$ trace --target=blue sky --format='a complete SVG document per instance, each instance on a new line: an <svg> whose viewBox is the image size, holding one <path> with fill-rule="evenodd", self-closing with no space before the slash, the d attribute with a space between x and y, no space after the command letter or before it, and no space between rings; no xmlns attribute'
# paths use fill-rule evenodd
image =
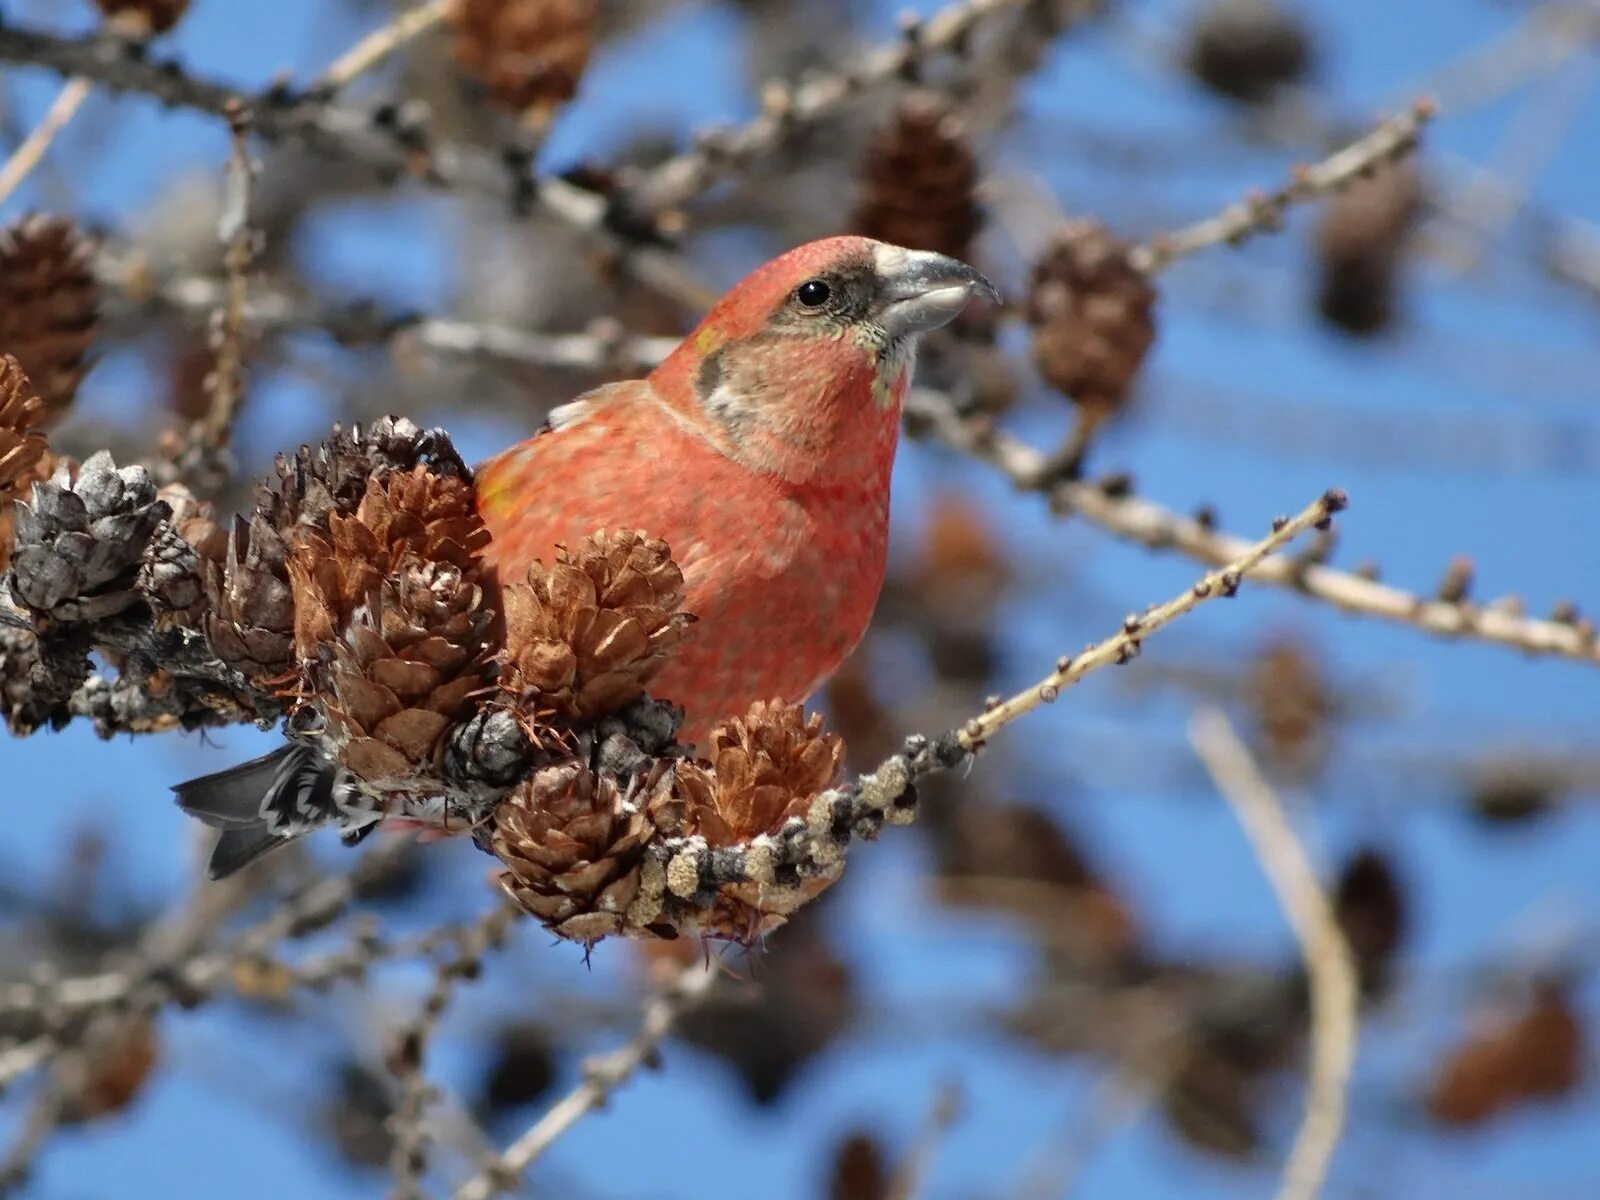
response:
<svg viewBox="0 0 1600 1200"><path fill-rule="evenodd" d="M1175 267L1167 277L1145 418L1111 432L1097 461L1133 470L1145 492L1183 512L1207 501L1245 535L1336 483L1350 491L1340 561L1377 558L1393 582L1428 592L1453 553L1471 554L1485 595L1518 590L1537 612L1563 596L1600 610L1598 313L1539 280L1515 253L1492 253L1480 274L1458 285L1425 266L1414 280L1405 339L1357 346L1316 326L1298 269L1312 218L1299 213L1283 235ZM595 1197L816 1196L833 1135L859 1122L906 1142L941 1080L959 1079L966 1099L927 1192L937 1197L1009 1195L1024 1159L1085 1120L1096 1075L1084 1064L1043 1059L978 1027L976 1014L1017 994L1033 966L1029 948L1000 924L941 914L923 895L923 843L904 835L859 853L832 918L876 1014L773 1110L750 1110L719 1066L683 1048L564 1140L547 1162L553 1191ZM1590 749L1600 692L1595 669L1473 645L1451 646L1248 587L1236 603L1210 606L1146 648L1145 662L1234 656L1275 630L1312 638L1338 678L1397 699L1397 714L1351 727L1312 796L1322 862L1361 842L1385 846L1403 866L1417 908L1407 962L1425 981L1516 954L1532 958L1563 929L1594 935L1600 810L1584 802L1522 832L1490 834L1455 812L1445 780L1392 765L1420 747L1444 755L1502 745ZM1121 676L1099 678L1035 719L1025 743L979 765L969 785L1043 805L1083 836L1166 955L1287 961L1293 946L1233 817L1182 766L1187 699L1170 691L1130 699ZM208 1195L337 1198L374 1194L384 1181L352 1173L305 1138L317 1077L349 1030L374 1047L376 1025L405 1016L424 979L407 970L388 973L375 1001L335 995L323 1022L249 1022L223 1005L164 1021L172 1066L124 1121L66 1134L41 1163L35 1194L52 1197ZM1328 1194L1592 1196L1596 1093L1510 1117L1471 1139L1430 1134L1411 1097L1419 1072L1458 1030L1464 997L1430 987L1368 1028L1350 1126ZM1203 154L1229 137L1229 113L1138 58L1126 24L1062 41L1023 92L1024 134L992 149L999 164L1027 167L1066 205L1146 234L1121 215L1193 219L1282 174L1291 156L1263 150L1107 186L1104 175L1052 149L1052 130L1079 126L1174 137ZM78 728L5 747L14 818L0 847L0 872L45 880L71 832L88 825L104 832L136 895L158 901L181 885L193 843L166 793L171 781L262 751L273 737L251 732L103 743ZM915 445L903 452L895 479L896 551L915 544L933 488L970 491L1030 577L1005 610L1001 686L1019 685L1122 613L1184 588L1194 569L1059 522L986 469ZM641 113L679 129L751 114L735 18L719 4L689 4L602 55L544 150L551 169L615 148ZM1514 6L1446 0L1393 4L1323 0L1304 5L1323 39L1322 93L1340 113L1392 112L1433 70L1510 25ZM318 221L299 253L316 277L419 307L448 305L455 289L448 199L392 210L354 203ZM216 124L146 104L94 100L64 144L103 139L87 170L73 174L84 210L114 224L144 210L174 175L218 169L226 143ZM340 7L199 0L171 44L182 57L250 88L284 69L306 76L360 32ZM1269 1196L1274 1172L1199 1159L1147 1116L1104 1146L1079 1184L1083 1198ZM603 947L586 973L575 951L524 930L493 983L458 1000L466 1016L535 1011L552 996L626 997L635 977L624 948ZM1535 188L1541 207L1600 221L1592 164L1600 147L1600 102L1589 102ZM262 452L307 437L334 416L297 381L276 376L250 397L244 443ZM1428 147L1463 160L1495 159L1526 94L1436 123ZM483 860L457 845L438 849L447 882L402 921L471 916L488 903ZM145 410L149 381L133 362L109 360L85 387L85 410L115 417ZM458 426L464 450L483 454L521 434L512 414L492 414ZM437 1064L446 1082L469 1085L482 1048L446 1029ZM54 83L36 73L6 72L8 100L30 118L48 102ZM1013 418L1016 432L1046 443L1065 422L1062 410L1035 403ZM1130 4L1138 28L1168 29L1183 4ZM1218 302L1220 286L1248 271L1259 280L1258 303ZM6 5L78 28L88 5ZM1276 455L1257 433L1290 422L1298 452ZM1221 423L1198 396L1209 386L1238 395ZM1272 1124L1286 1139L1298 1101L1286 1084ZM1471 455L1443 452L1462 428L1487 430ZM753 263L722 256L707 273L721 283ZM894 8L882 5L865 25L890 34ZM50 199L35 190L0 215ZM1517 362L1550 364L1529 379Z"/></svg>

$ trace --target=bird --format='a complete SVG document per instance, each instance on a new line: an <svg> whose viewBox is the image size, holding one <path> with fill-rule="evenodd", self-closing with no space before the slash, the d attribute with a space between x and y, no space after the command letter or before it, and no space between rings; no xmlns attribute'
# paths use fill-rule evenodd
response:
<svg viewBox="0 0 1600 1200"><path fill-rule="evenodd" d="M684 609L696 619L692 632L651 683L650 693L685 710L679 741L700 745L718 721L742 714L756 701L803 702L828 680L864 636L884 580L888 543L890 479L920 337L953 321L976 294L999 302L999 290L974 267L945 255L844 235L801 244L757 268L732 287L663 361L642 378L605 384L553 409L535 433L475 467L476 508L490 535L484 557L502 581L524 578L530 565L600 529L636 528L665 541L684 576ZM352 830L382 818L345 786L325 779L314 756L297 747L178 787L179 806L225 831L211 869L225 874L290 837L327 822Z"/></svg>

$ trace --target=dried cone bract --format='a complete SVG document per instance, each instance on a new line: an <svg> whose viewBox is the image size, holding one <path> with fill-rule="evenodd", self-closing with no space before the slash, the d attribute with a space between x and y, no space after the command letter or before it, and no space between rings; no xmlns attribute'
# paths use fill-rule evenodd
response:
<svg viewBox="0 0 1600 1200"><path fill-rule="evenodd" d="M823 730L820 714L806 717L800 705L760 701L743 717L726 721L711 732L707 762L680 764L672 793L653 806L651 813L666 834L698 836L714 849L777 833L790 818L804 818L816 797L837 781L844 746L837 735ZM778 927L786 915L824 891L837 876L830 874L798 880L793 886L757 881L725 886L709 919L701 921L701 932L743 941Z"/></svg>
<svg viewBox="0 0 1600 1200"><path fill-rule="evenodd" d="M1080 406L1086 415L1102 421L1122 406L1155 336L1154 309L1157 294L1150 280L1130 263L1127 245L1096 220L1080 219L1067 222L1032 271L1026 314L1033 329L1033 359L1044 379Z"/></svg>
<svg viewBox="0 0 1600 1200"><path fill-rule="evenodd" d="M493 817L492 848L508 869L500 877L501 886L515 902L563 937L588 943L622 931L630 907L639 893L644 848L653 830L637 804L626 800L616 784L574 761L538 770L497 808Z"/></svg>
<svg viewBox="0 0 1600 1200"><path fill-rule="evenodd" d="M597 11L597 0L465 0L455 7L452 19L457 32L454 54L459 64L483 84L492 100L502 107L522 114L547 115L574 96L594 45Z"/></svg>
<svg viewBox="0 0 1600 1200"><path fill-rule="evenodd" d="M13 500L25 499L33 483L48 478L53 468L53 460L45 440L36 430L44 418L44 405L34 392L30 382L16 359L8 355L0 358L0 571L9 564L13 543L14 525Z"/></svg>
<svg viewBox="0 0 1600 1200"><path fill-rule="evenodd" d="M16 357L45 406L45 425L57 419L71 401L87 369L87 356L98 319L99 289L92 269L89 245L70 220L35 216L26 217L0 232L0 350Z"/></svg>
<svg viewBox="0 0 1600 1200"><path fill-rule="evenodd" d="M678 611L683 599L683 578L665 543L634 531L601 531L584 539L575 550L559 549L552 564L535 563L526 581L505 587L506 661L503 681L530 717L593 718L615 712L640 695L681 639L692 618Z"/></svg>
<svg viewBox="0 0 1600 1200"><path fill-rule="evenodd" d="M294 649L301 662L311 661L388 578L398 575L404 563L445 564L473 574L489 538L476 511L471 484L457 476L436 474L423 464L370 481L356 511L352 515L330 514L326 531L311 525L297 529L292 536L287 566L295 607Z"/></svg>
<svg viewBox="0 0 1600 1200"><path fill-rule="evenodd" d="M902 101L890 123L871 141L864 164L863 191L854 224L860 234L889 243L967 259L983 218L976 199L977 165L961 125L946 101L933 93L915 92Z"/></svg>

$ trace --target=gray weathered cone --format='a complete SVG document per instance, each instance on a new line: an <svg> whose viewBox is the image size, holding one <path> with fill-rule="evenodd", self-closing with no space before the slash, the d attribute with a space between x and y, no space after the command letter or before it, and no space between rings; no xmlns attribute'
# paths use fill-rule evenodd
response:
<svg viewBox="0 0 1600 1200"><path fill-rule="evenodd" d="M170 515L169 505L157 498L156 485L147 470L139 465L118 469L107 451L88 457L75 474L63 467L49 481L35 485L30 502L16 504L16 544L9 579L12 596L36 615L63 622L92 621L115 615L138 601L137 573L146 548L157 529Z"/></svg>

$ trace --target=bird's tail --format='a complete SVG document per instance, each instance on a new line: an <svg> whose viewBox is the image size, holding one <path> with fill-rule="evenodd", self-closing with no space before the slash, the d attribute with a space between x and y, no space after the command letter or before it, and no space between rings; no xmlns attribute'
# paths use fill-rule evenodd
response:
<svg viewBox="0 0 1600 1200"><path fill-rule="evenodd" d="M221 879L322 824L340 820L342 814L335 795L337 767L309 745L292 742L262 757L175 786L176 802L183 811L222 832L207 865L210 878Z"/></svg>

